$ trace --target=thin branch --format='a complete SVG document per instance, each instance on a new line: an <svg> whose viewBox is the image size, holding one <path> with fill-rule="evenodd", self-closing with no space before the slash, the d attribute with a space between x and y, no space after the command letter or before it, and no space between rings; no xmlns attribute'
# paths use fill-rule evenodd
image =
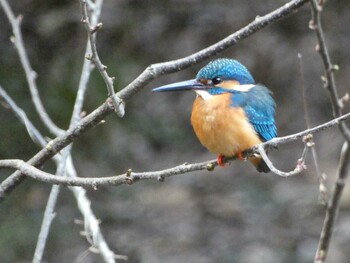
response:
<svg viewBox="0 0 350 263"><path fill-rule="evenodd" d="M233 46L242 40L246 38L269 25L274 23L284 18L299 9L300 7L309 2L309 0L292 0L279 8L263 16L258 16L251 23L232 34L212 45L193 54L180 59L154 64L147 67L142 74L141 74L125 88L116 94L117 96L126 101L143 88L146 84L160 76L171 73L183 70L213 56L222 52L228 48Z"/></svg>
<svg viewBox="0 0 350 263"><path fill-rule="evenodd" d="M122 99L115 95L114 86L114 77L110 77L107 72L107 66L103 65L100 59L97 51L96 42L96 32L102 27L102 23L98 23L94 24L92 21L90 24L90 19L88 13L88 6L86 0L81 0L82 14L83 14L82 23L84 24L87 31L91 49L92 53L90 57L88 57L95 65L98 70L103 78L108 90L108 95L111 99L116 113L121 117L123 117L125 113L125 105ZM96 7L96 2L93 6Z"/></svg>
<svg viewBox="0 0 350 263"><path fill-rule="evenodd" d="M318 247L315 258L314 263L322 263L326 262L329 246L334 228L334 223L338 213L342 194L346 179L350 171L350 150L349 143L345 142L342 147L337 174L337 178L334 187L330 202L327 208L326 214L323 226L321 233Z"/></svg>
<svg viewBox="0 0 350 263"><path fill-rule="evenodd" d="M24 111L16 105L16 104L1 86L0 87L0 98L3 98L4 101L9 108L14 112L17 117L24 125L30 137L33 141L35 143L39 145L43 145L45 146L47 142L44 138L31 122Z"/></svg>
<svg viewBox="0 0 350 263"><path fill-rule="evenodd" d="M311 150L314 166L316 171L316 175L318 179L319 183L319 201L323 204L327 204L327 195L328 197L327 189L325 183L325 179L326 175L321 173L316 150L315 144L313 138L313 136L312 136L308 138L307 146L308 145L307 149L311 148ZM305 85L304 76L303 65L302 54L299 53L298 56L299 62L299 66L301 81L302 98L303 102L304 116L306 127L308 129L311 127L307 102L306 90Z"/></svg>
<svg viewBox="0 0 350 263"><path fill-rule="evenodd" d="M48 235L52 222L56 215L54 211L59 193L60 191L60 186L58 185L53 185L51 190L45 210L43 218L42 223L37 242L35 250L33 259L32 263L41 263L42 261L43 253L45 248Z"/></svg>
<svg viewBox="0 0 350 263"><path fill-rule="evenodd" d="M315 30L316 35L318 40L318 44L316 48L320 55L325 69L325 76L323 76L324 86L329 92L334 118L338 117L342 115L342 109L343 105L340 101L335 81L334 71L338 69L338 66L332 64L329 53L326 43L322 26L321 19L321 13L323 6L323 0L320 5L317 0L311 0L312 19L309 25L311 29ZM339 127L346 141L350 142L350 131L346 123L340 123Z"/></svg>
<svg viewBox="0 0 350 263"><path fill-rule="evenodd" d="M114 259L118 259L127 260L127 256L115 254L109 247L105 240L100 228L99 220L95 216L91 207L91 203L86 194L86 190L81 187L68 187L73 193L77 202L78 207L83 216L84 220L84 231L87 239L93 247L98 249L98 251L102 256L105 262L114 262ZM77 178L77 175L71 156L67 159L67 170L69 177L73 178Z"/></svg>
<svg viewBox="0 0 350 263"><path fill-rule="evenodd" d="M116 94L119 97L124 101L128 100L149 82L159 76L181 70L198 63L223 51L229 47L234 45L241 40L247 37L261 29L285 17L295 11L309 1L307 0L292 0L292 1L264 16L256 19L245 27L233 34L213 45L194 54L178 60L157 64L151 65L138 77L125 88ZM76 138L91 128L97 125L101 120L114 111L113 105L108 101L102 105L79 122L75 128L70 129L63 135L55 139L44 149L38 153L28 161L28 164L38 167L42 165L59 151L70 143ZM0 184L0 202L19 184L26 178L20 172L16 172Z"/></svg>
<svg viewBox="0 0 350 263"><path fill-rule="evenodd" d="M48 201L45 210L37 242L35 250L33 259L33 263L41 263L45 248L51 224L55 216L55 209L60 190L60 186L54 185L51 189ZM60 159L57 164L56 176L60 177L64 176L65 172L66 162L68 155L70 155L70 147L66 147L68 148L64 149Z"/></svg>
<svg viewBox="0 0 350 263"><path fill-rule="evenodd" d="M73 193L77 201L78 207L84 218L84 222L85 232L91 235L92 245L97 248L107 263L108 262L113 262L110 258L118 258L125 259L125 255L117 255L110 250L101 232L98 221L91 208L91 205L84 188L78 187L70 187L70 189ZM15 114L20 121L24 124L28 132L31 136L34 142L40 146L45 147L47 143L44 138L27 117L24 111L20 108L15 103L0 86L0 96ZM42 234L39 234L39 240L41 240L36 250L41 251L42 254L45 235L47 235L49 229L49 225L53 219L54 198L57 196L58 188L57 186L53 186L46 208L42 228ZM77 175L71 156L68 156L66 167L66 174L70 177L76 178ZM52 158L59 165L62 159L61 155L57 155ZM38 259L43 256L36 252L34 257Z"/></svg>
<svg viewBox="0 0 350 263"><path fill-rule="evenodd" d="M51 174L38 170L28 163L19 160L10 162L8 160L0 161L0 167L10 167L18 169L20 173L31 177L34 179L49 183L66 185L71 186L79 186L96 188L96 187L104 185L110 185L131 184L142 179L155 179L162 180L163 178L179 174L182 174L194 171L208 169L206 170L211 170L218 164L215 160L204 162L203 163L187 164L180 165L175 167L160 171L152 172L146 172L140 173L128 172L125 174L117 176L96 178L77 178L57 177ZM298 133L283 137L279 137L263 143L253 148L252 155L255 152L259 152L259 147L275 146L296 140L306 135L318 132L339 124L339 122L344 121L350 118L350 112L338 118L313 128ZM233 158L225 158L226 162Z"/></svg>
<svg viewBox="0 0 350 263"><path fill-rule="evenodd" d="M334 126L339 124L349 119L350 119L350 112L348 113L343 115L330 121L310 129L305 130L301 132L286 136L273 138L272 140L259 144L265 147L271 145L271 146L275 146L279 144L283 144L297 139L301 138L306 135L316 133Z"/></svg>
<svg viewBox="0 0 350 263"><path fill-rule="evenodd" d="M58 184L68 186L74 186L91 187L96 190L99 186L129 184L129 185L141 180L152 179L163 181L165 177L167 177L199 170L209 170L211 171L218 165L216 160L206 161L207 162L189 164L187 163L171 168L159 171L147 172L133 172L129 170L125 173L120 175L107 177L89 178L84 178L78 177L74 178L66 177L59 177L42 171L21 160L0 160L0 167L18 169L21 173L34 179L53 184ZM298 133L283 137L279 137L269 141L260 144L245 152L246 157L253 155L255 153L259 153L263 156L264 160L268 159L264 150L261 149L270 146L274 146L297 140L298 139L306 135L318 132L339 124L339 122L350 119L350 113L349 113L339 118L310 129ZM287 173L283 173L276 172L276 175L285 176L295 175L301 171L302 167L297 167L293 172ZM235 159L235 157L225 158L225 162ZM276 170L271 166L272 170Z"/></svg>
<svg viewBox="0 0 350 263"><path fill-rule="evenodd" d="M257 145L256 148L258 152L261 156L271 171L272 172L277 175L283 177L288 177L296 175L300 173L304 170L306 169L306 166L304 164L304 159L302 158L299 159L296 166L294 170L288 172L284 172L276 168L270 160L267 155L264 149L261 145Z"/></svg>
<svg viewBox="0 0 350 263"><path fill-rule="evenodd" d="M21 21L23 17L21 15L16 18L14 14L6 0L0 0L0 3L12 27L13 33L14 35L11 39L15 46L19 56L23 69L24 69L34 106L38 114L42 121L50 131L53 134L57 136L63 133L65 131L56 126L56 125L51 119L45 109L40 98L36 82L37 75L31 66L25 49L21 31L20 28Z"/></svg>
<svg viewBox="0 0 350 263"><path fill-rule="evenodd" d="M108 102L104 104L95 110L90 114L81 120L77 125L77 126L70 129L63 135L58 137L47 144L45 148L40 151L28 161L28 164L32 165L36 167L40 166L44 163L49 160L60 151L83 133L89 130L99 124L108 114L113 112L113 108L109 106ZM21 174L21 172L17 171L10 176L1 183L0 188L0 202L19 184L25 179L25 176Z"/></svg>
<svg viewBox="0 0 350 263"><path fill-rule="evenodd" d="M339 129L346 141L343 146L340 159L339 167L337 173L337 178L331 198L330 202L327 207L326 214L320 239L314 262L317 263L324 263L327 257L335 220L338 212L343 189L345 185L345 179L347 176L349 168L350 156L349 150L350 136L350 131L345 122L343 123L339 123ZM324 86L329 92L333 112L333 116L336 117L342 115L342 110L343 104L339 98L334 75L334 71L339 68L337 65L333 65L331 61L328 49L326 45L324 34L321 21L321 12L323 8L324 1L311 0L311 5L312 19L309 25L311 29L315 30L318 42L316 49L320 53L325 70L325 76L323 76Z"/></svg>
<svg viewBox="0 0 350 263"><path fill-rule="evenodd" d="M124 259L128 257L121 255L117 255L110 249L101 232L98 221L93 212L91 207L91 203L86 194L85 188L77 187L70 187L71 190L76 198L78 207L82 214L84 219L84 230L87 239L94 248L96 248L103 258L106 263L113 263L118 256ZM70 128L74 127L80 119L82 107L88 82L93 66L90 59L85 59L84 62L78 90L73 112L71 117ZM96 0L95 3L90 3L91 10L90 15L91 26L97 27L102 7L103 0ZM72 160L71 154L65 160L67 167L67 175L71 177L78 177ZM92 47L90 36L88 39L85 54L85 58L91 54L91 45ZM96 32L93 36L95 42Z"/></svg>

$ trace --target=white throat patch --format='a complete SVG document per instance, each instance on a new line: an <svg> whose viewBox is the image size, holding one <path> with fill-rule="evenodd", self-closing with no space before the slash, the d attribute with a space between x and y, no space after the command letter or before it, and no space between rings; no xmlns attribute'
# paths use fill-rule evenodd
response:
<svg viewBox="0 0 350 263"><path fill-rule="evenodd" d="M210 94L205 90L195 90L196 94L202 98L203 100L207 100L213 97L214 96Z"/></svg>
<svg viewBox="0 0 350 263"><path fill-rule="evenodd" d="M246 92L248 91L256 85L250 84L246 84L244 85L240 85L234 86L234 88L232 89L239 91Z"/></svg>

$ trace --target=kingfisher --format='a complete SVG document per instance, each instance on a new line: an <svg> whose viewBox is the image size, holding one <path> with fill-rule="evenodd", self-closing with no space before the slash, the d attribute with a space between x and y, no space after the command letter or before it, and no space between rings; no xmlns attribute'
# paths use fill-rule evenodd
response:
<svg viewBox="0 0 350 263"><path fill-rule="evenodd" d="M268 88L261 84L257 84L247 68L238 61L233 59L225 58L221 58L212 61L201 69L198 72L195 79L175 83L152 89L156 92L181 91L192 90L197 94L193 105L191 117L191 123L195 133L202 145L210 151L218 156L217 162L220 166L224 166L224 158L235 156L243 161L242 152L249 149L262 142L270 140L277 136L277 129L275 123L275 111L276 105L271 92ZM259 172L269 172L270 170L260 155L256 154L248 158L253 164Z"/></svg>

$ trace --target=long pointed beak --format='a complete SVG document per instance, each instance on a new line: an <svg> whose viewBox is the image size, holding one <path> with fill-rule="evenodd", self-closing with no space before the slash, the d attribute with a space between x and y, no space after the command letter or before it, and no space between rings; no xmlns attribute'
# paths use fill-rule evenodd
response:
<svg viewBox="0 0 350 263"><path fill-rule="evenodd" d="M189 80L170 84L153 89L152 91L157 92L180 91L187 90L201 90L206 89L206 85L200 82L195 79L192 80Z"/></svg>

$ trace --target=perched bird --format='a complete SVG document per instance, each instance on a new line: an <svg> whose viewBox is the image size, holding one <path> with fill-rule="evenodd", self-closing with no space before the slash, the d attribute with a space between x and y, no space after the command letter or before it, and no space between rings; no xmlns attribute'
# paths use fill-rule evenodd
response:
<svg viewBox="0 0 350 263"><path fill-rule="evenodd" d="M245 66L236 60L225 58L214 60L200 70L197 74L196 79L174 83L157 88L152 90L158 92L190 90L195 91L197 95L192 108L191 122L195 133L203 146L204 146L211 152L218 155L218 165L224 166L223 158L235 156L242 159L242 152L260 143L271 139L277 136L277 131L274 118L276 105L271 95L271 91L261 84L256 84L253 78ZM256 167L258 171L266 173L270 171L263 159L258 154L248 158Z"/></svg>

